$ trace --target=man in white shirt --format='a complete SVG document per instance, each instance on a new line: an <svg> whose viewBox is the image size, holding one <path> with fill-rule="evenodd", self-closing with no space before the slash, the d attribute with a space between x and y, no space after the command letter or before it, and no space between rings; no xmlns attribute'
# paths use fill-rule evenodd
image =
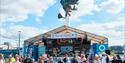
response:
<svg viewBox="0 0 125 63"><path fill-rule="evenodd" d="M101 59L101 63L106 63L106 59L107 59L106 53L103 53Z"/></svg>

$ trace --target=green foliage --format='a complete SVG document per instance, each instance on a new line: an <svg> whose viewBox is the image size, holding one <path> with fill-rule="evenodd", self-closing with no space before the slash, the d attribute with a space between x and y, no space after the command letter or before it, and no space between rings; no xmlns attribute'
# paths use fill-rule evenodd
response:
<svg viewBox="0 0 125 63"><path fill-rule="evenodd" d="M112 46L109 48L111 51L111 53L116 54L123 54L122 50L123 51L124 50L123 46Z"/></svg>

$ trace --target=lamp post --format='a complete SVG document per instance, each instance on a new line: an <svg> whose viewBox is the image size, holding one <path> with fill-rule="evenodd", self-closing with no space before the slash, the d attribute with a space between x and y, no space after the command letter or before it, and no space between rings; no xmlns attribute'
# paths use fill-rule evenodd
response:
<svg viewBox="0 0 125 63"><path fill-rule="evenodd" d="M125 60L125 41L123 46L124 50L124 62Z"/></svg>
<svg viewBox="0 0 125 63"><path fill-rule="evenodd" d="M21 31L18 31L19 35L18 34L19 39L18 41L19 47L19 51L20 49L20 35Z"/></svg>

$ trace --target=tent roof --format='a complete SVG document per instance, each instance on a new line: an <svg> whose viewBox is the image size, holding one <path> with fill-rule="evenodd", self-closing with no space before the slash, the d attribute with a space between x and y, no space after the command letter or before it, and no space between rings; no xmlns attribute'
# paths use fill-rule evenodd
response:
<svg viewBox="0 0 125 63"><path fill-rule="evenodd" d="M51 35L53 33L58 33L65 30L69 30L75 32L79 34L83 34L84 36L85 32L89 38L90 37L91 40L99 42L108 42L108 39L106 37L98 35L84 31L74 28L67 26L63 25L65 26L62 26L47 32L36 36L29 39L25 40L25 42L36 42L38 40L42 39L43 37Z"/></svg>

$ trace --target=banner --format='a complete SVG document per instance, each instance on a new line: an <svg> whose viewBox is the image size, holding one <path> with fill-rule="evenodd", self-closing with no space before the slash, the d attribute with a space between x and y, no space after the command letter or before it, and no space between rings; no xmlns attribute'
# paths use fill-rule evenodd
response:
<svg viewBox="0 0 125 63"><path fill-rule="evenodd" d="M44 46L39 46L38 49L38 57L42 56L42 53L43 55L46 51L46 47Z"/></svg>
<svg viewBox="0 0 125 63"><path fill-rule="evenodd" d="M20 56L24 56L24 48L20 48L19 53Z"/></svg>
<svg viewBox="0 0 125 63"><path fill-rule="evenodd" d="M28 49L28 46L24 46L24 54L23 52L24 56L27 56L28 52L27 53Z"/></svg>
<svg viewBox="0 0 125 63"><path fill-rule="evenodd" d="M67 52L73 51L73 47L71 46L61 46L61 52L64 52L62 53Z"/></svg>
<svg viewBox="0 0 125 63"><path fill-rule="evenodd" d="M108 51L108 44L95 44L93 45L93 49L95 53L95 54L99 54L106 51L107 49Z"/></svg>
<svg viewBox="0 0 125 63"><path fill-rule="evenodd" d="M68 34L51 34L51 38L74 38L78 37L77 33L72 33Z"/></svg>

